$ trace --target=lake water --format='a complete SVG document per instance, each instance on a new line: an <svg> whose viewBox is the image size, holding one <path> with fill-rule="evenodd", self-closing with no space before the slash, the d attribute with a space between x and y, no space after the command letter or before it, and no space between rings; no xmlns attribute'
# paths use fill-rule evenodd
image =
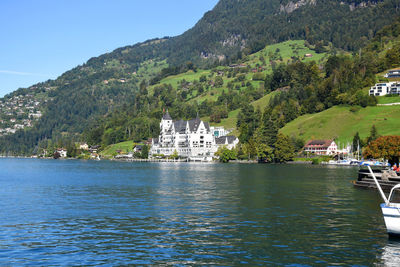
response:
<svg viewBox="0 0 400 267"><path fill-rule="evenodd" d="M0 265L127 265L169 264L174 265L286 265L291 266L314 265L377 265L400 266L400 242L388 239L379 207L380 200L377 192L354 188L350 181L356 178L357 168L332 168L320 166L278 165L159 163L129 163L100 161L0 159Z"/></svg>

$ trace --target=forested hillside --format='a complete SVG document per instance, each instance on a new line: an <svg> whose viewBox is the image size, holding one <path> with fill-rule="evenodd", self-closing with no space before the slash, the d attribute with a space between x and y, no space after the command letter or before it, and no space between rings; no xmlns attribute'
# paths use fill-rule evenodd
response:
<svg viewBox="0 0 400 267"><path fill-rule="evenodd" d="M56 142L63 143L87 138L93 142L106 139L107 143L126 138L133 138L133 132L144 132L139 137L144 138L156 133L156 122L160 118L162 109L166 107L174 109L173 102L182 101L186 103L176 116L189 117L198 111L216 121L225 117L226 113L240 107L240 99L257 99L272 91L289 86L293 87L293 76L302 75L299 71L305 71L305 77L300 83L318 83L322 81L318 69L322 63L297 63L302 55L291 55L290 62L279 59L279 51L259 57L259 66L249 64L246 68L236 67L226 70L220 70L215 66L225 66L246 62L251 54L263 49L266 45L294 39L303 39L314 54L336 53L337 49L356 51L374 37L382 27L391 23L400 12L399 2L395 0L361 2L357 1L337 1L303 0L299 1L261 0L221 0L213 10L209 12L191 29L177 37L157 39L122 48L89 60L85 64L65 73L55 80L45 82L26 89L19 90L5 97L4 101L19 95L31 95L45 98L38 107L43 115L31 128L26 128L12 135L3 136L0 140L0 150L4 153L31 153L38 143ZM342 102L358 103L365 100L352 96L359 88L374 81L372 72L359 77L362 83L350 77L334 96L329 93L332 88L325 84L329 92L315 91L316 99L306 97L309 102L300 103L303 112L314 112ZM213 75L205 78L200 75L196 84L179 83L181 95L174 95L178 88L161 82L166 77L192 71L196 73L201 70L214 69ZM335 78L330 76L338 63L343 72L349 68L359 71L359 64L346 57L335 57L325 66L327 78L331 77L335 87ZM119 130L95 135L93 129L100 131L107 128L107 121L112 116L119 120L131 120L132 127L125 127L122 122ZM204 100L195 99L200 90L207 91L211 95ZM346 94L343 101L336 101L339 94ZM256 74L253 69L262 68L261 74ZM232 92L218 89L224 86ZM262 70L268 65L272 66L270 70ZM280 119L282 124L289 119ZM312 90L307 87L300 90Z"/></svg>

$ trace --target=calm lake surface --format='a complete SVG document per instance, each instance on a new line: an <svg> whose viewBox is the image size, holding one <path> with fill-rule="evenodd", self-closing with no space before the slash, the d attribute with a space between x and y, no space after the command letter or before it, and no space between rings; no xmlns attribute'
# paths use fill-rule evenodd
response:
<svg viewBox="0 0 400 267"><path fill-rule="evenodd" d="M379 207L381 201L377 192L354 188L350 181L356 178L357 168L290 165L204 164L172 163L129 163L100 161L0 159L0 265L122 265L130 264L145 265L149 264L194 265L286 265L290 266L317 265L377 265L400 266L400 242L388 239Z"/></svg>

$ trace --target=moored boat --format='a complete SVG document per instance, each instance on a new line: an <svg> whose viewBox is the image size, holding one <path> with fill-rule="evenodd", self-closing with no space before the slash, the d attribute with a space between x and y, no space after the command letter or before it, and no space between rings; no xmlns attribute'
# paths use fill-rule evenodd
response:
<svg viewBox="0 0 400 267"><path fill-rule="evenodd" d="M395 196L395 192L400 190L400 184L395 185L391 190L388 198L387 198L380 185L375 175L370 166L368 166L369 171L375 182L379 192L384 202L380 205L386 226L387 232L390 236L400 236L400 203L396 202Z"/></svg>

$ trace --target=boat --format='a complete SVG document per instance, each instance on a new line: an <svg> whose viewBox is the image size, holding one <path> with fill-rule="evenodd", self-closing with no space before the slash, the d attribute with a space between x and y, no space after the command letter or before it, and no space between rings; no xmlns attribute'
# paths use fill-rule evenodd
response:
<svg viewBox="0 0 400 267"><path fill-rule="evenodd" d="M348 166L358 166L360 162L358 160L354 159L343 159L341 160L331 160L326 164L331 165Z"/></svg>
<svg viewBox="0 0 400 267"><path fill-rule="evenodd" d="M390 164L388 162L374 161L368 160L370 161L363 161L359 162L359 165L362 166L371 166L386 167L390 167Z"/></svg>
<svg viewBox="0 0 400 267"><path fill-rule="evenodd" d="M389 197L387 198L380 185L375 175L370 166L368 168L373 179L384 202L380 205L384 219L388 235L391 236L400 237L400 202L395 202L395 192L400 190L400 184L395 185L390 191Z"/></svg>

